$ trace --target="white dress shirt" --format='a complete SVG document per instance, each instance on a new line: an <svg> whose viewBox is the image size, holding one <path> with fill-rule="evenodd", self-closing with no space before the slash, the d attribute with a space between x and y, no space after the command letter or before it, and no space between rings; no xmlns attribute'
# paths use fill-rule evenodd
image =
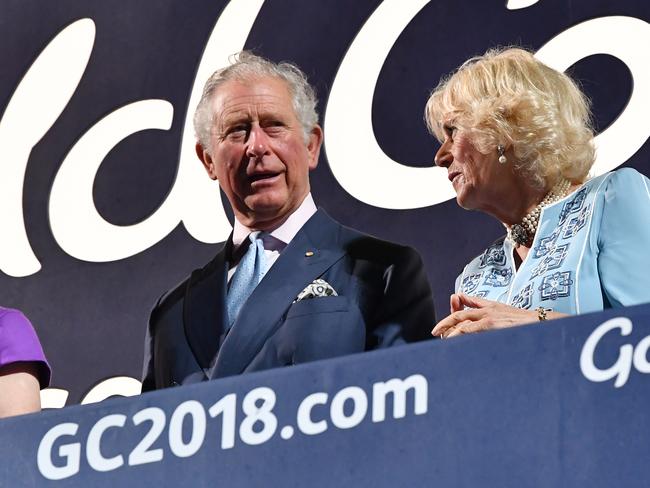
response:
<svg viewBox="0 0 650 488"><path fill-rule="evenodd" d="M287 246L304 225L313 215L318 210L309 192L299 207L279 226L271 231L263 240L265 249L264 253L269 270L274 263L275 263L283 249ZM235 252L247 238L249 234L255 230L247 227L242 224L235 218L233 233L233 252ZM237 266L235 265L228 270L228 280L229 282L236 270Z"/></svg>

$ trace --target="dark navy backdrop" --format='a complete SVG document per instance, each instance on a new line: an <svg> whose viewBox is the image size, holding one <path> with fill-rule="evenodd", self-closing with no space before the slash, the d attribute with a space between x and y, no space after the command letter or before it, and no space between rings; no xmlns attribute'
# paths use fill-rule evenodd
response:
<svg viewBox="0 0 650 488"><path fill-rule="evenodd" d="M54 370L53 386L70 391L68 404L79 402L91 387L107 377L122 375L140 377L141 348L149 307L161 292L176 284L189 270L209 260L216 246L196 241L181 225L157 244L134 256L114 262L91 263L69 256L57 244L51 231L48 199L55 175L70 148L98 120L124 104L151 98L167 99L175 109L170 131L144 131L126 138L107 155L94 181L93 196L97 211L115 225L131 225L146 219L163 202L174 183L187 104L202 51L226 1L203 0L188 2L165 0L134 2L4 0L0 12L0 111L7 104L23 76L43 48L66 26L83 17L95 22L96 37L90 60L79 86L60 117L32 151L26 171L22 200L27 236L43 268L24 278L0 273L0 304L23 309L35 324ZM536 50L558 34L585 20L617 14L650 20L650 5L644 0L541 0L528 8L508 10L504 1L441 0L427 3L404 30L385 60L374 94L372 121L377 141L388 156L405 164L430 165L437 145L427 133L421 118L428 93L441 77L469 57L496 45L519 44ZM383 238L412 245L422 253L441 317L446 313L454 279L464 263L501 233L500 225L483 215L460 210L453 200L433 206L409 210L384 209L362 203L342 188L327 163L327 145L311 181L316 202L340 221ZM382 2L371 0L314 2L278 0L264 2L245 46L275 60L290 59L301 66L318 90L322 115L341 60L365 21ZM579 62L571 69L593 101L597 127L604 130L626 106L633 86L629 70L619 59L606 55L594 55ZM647 142L626 164L650 175L650 147ZM364 174L367 185L372 185L377 175ZM39 118L38 110L26 116ZM0 161L0 169L12 161Z"/></svg>

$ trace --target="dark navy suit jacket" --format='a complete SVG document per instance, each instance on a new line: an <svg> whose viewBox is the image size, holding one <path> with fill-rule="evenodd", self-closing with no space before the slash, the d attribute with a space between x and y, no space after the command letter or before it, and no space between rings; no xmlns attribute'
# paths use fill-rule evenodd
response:
<svg viewBox="0 0 650 488"><path fill-rule="evenodd" d="M162 296L152 311L145 344L143 391L150 390L338 356L430 338L430 331L435 322L431 292L420 256L411 248L380 240L343 226L319 209L308 221L284 250L246 302L229 332L224 333L228 262L232 246L230 238L213 260L201 269L196 270L178 287ZM298 294L316 278L325 279L339 295L294 301Z"/></svg>

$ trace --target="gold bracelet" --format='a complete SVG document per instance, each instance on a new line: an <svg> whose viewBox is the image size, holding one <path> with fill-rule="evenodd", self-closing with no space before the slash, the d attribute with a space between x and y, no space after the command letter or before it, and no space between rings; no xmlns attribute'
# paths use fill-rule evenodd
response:
<svg viewBox="0 0 650 488"><path fill-rule="evenodd" d="M548 320L547 313L552 311L552 309L548 308L541 307L541 306L536 309L538 316L538 320L540 321L544 321Z"/></svg>

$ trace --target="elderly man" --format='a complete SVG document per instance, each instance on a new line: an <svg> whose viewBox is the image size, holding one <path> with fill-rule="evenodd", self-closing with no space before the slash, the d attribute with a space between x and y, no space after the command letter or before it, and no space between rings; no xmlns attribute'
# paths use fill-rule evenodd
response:
<svg viewBox="0 0 650 488"><path fill-rule="evenodd" d="M286 63L277 64L243 51L233 64L214 73L206 84L194 121L198 140L196 150L210 178L217 180L232 206L235 218L233 233L210 263L193 273L186 281L160 298L151 315L145 346L143 391L344 355L426 338L434 320L432 295L419 256L413 249L382 241L342 226L316 207L310 193L309 172L317 166L323 136L316 111L316 98L303 73L296 66Z"/></svg>

